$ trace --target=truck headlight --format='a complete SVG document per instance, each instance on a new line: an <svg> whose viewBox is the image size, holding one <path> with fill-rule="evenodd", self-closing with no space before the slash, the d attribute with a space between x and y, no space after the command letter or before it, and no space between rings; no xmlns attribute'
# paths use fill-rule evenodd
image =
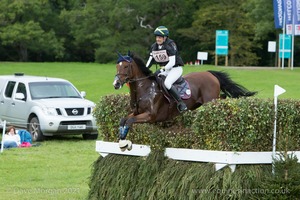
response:
<svg viewBox="0 0 300 200"><path fill-rule="evenodd" d="M53 116L57 115L57 112L55 108L51 107L43 107L42 109L45 114L48 115L55 115Z"/></svg>
<svg viewBox="0 0 300 200"><path fill-rule="evenodd" d="M93 106L87 108L87 113L88 115L92 114L95 107Z"/></svg>

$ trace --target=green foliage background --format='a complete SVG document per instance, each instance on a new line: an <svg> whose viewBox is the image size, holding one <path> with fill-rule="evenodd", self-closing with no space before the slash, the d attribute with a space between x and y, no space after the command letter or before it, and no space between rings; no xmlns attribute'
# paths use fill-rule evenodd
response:
<svg viewBox="0 0 300 200"><path fill-rule="evenodd" d="M272 1L258 0L229 0L225 1L213 0L157 0L153 1L141 0L70 0L66 1L52 0L0 0L0 61L32 61L36 62L55 61L89 62L106 63L115 61L114 53L118 51L124 53L130 50L139 53L143 58L147 59L150 46L154 41L153 32L157 26L164 25L170 29L170 37L175 40L185 62L195 61L197 52L200 51L209 52L209 58L208 63L213 64L215 59L215 30L229 30L229 66L275 66L274 59L278 55L268 52L268 41L278 41L278 36L282 31L274 28L273 6ZM299 39L295 37L295 54L299 51ZM299 65L300 59L295 55L295 67ZM224 57L219 56L219 62L224 64Z"/></svg>

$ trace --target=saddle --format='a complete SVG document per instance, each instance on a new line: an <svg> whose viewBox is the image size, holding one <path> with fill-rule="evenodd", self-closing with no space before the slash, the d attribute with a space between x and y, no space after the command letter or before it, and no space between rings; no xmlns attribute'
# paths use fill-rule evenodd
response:
<svg viewBox="0 0 300 200"><path fill-rule="evenodd" d="M189 83L181 76L174 82L173 86L177 89L177 90L180 95L181 99L185 100L190 98L191 96L191 92ZM169 93L167 89L164 84L165 76L155 76L159 87L163 92L166 97L168 98L172 97Z"/></svg>

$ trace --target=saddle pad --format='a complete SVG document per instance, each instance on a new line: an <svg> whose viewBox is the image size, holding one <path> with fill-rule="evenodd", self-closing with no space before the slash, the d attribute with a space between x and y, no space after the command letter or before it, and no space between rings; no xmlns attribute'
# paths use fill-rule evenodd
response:
<svg viewBox="0 0 300 200"><path fill-rule="evenodd" d="M185 79L181 84L176 84L175 86L181 97L181 98L185 100L190 98L191 96L191 92L189 84Z"/></svg>

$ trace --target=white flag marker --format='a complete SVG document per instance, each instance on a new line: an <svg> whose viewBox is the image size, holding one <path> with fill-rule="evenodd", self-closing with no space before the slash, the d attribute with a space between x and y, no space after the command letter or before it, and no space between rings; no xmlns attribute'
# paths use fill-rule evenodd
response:
<svg viewBox="0 0 300 200"><path fill-rule="evenodd" d="M277 115L277 97L282 94L286 92L286 90L277 85L275 85L274 88L274 103L275 107L274 105L275 113L274 126L273 143L273 149L272 153L273 159L275 159L276 145L276 131ZM275 173L274 168L274 163L272 167L272 171L273 175Z"/></svg>
<svg viewBox="0 0 300 200"><path fill-rule="evenodd" d="M277 85L275 85L274 88L274 97L277 96L278 96L286 92L286 90Z"/></svg>

